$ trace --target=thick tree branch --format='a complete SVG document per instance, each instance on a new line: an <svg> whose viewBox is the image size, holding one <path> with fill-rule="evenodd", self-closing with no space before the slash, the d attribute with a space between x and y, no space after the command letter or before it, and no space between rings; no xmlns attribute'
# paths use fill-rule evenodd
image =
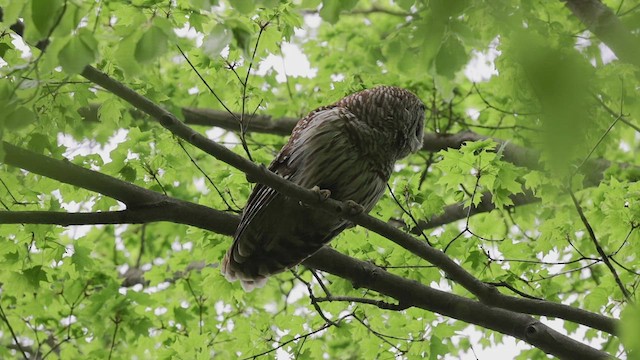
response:
<svg viewBox="0 0 640 360"><path fill-rule="evenodd" d="M635 35L625 27L613 11L599 0L561 0L583 24L614 52L619 59L623 61L634 65L640 68L640 37Z"/></svg>
<svg viewBox="0 0 640 360"><path fill-rule="evenodd" d="M270 172L263 166L258 166L196 132L181 122L172 114L158 106L149 100L92 67L87 66L81 75L103 87L155 118L163 126L173 133L218 159L246 173L248 177L272 188L281 193L301 201L309 205L349 220L387 238L445 271L448 277L460 284L484 302L492 305L497 304L504 308L514 307L521 311L529 305L537 311L548 311L549 302L534 302L528 299L515 298L501 294L494 288L477 279L444 253L385 223L366 214L353 215L349 206L333 199L322 200L314 192L294 184ZM553 304L553 312L562 309L571 313L564 315L571 317L571 321L580 323L589 322L588 326L612 333L616 333L615 320L560 304Z"/></svg>
<svg viewBox="0 0 640 360"><path fill-rule="evenodd" d="M415 281L406 279L389 273L370 263L354 259L326 247L304 262L305 265L348 279L359 286L364 287L395 298L402 304L408 304L500 332L509 334L561 359L602 359L611 358L608 354L592 348L574 340L553 330L532 317L514 312L485 305L466 298L427 287Z"/></svg>
<svg viewBox="0 0 640 360"><path fill-rule="evenodd" d="M83 168L68 161L53 159L7 143L1 142L5 153L4 163L75 186L96 192L120 201L127 205L127 210L101 213L85 213L67 214L37 211L33 212L0 212L0 223L32 223L39 219L44 223L62 225L100 223L112 223L118 218L124 223L144 223L152 221L168 221L195 226L217 232L234 232L236 225L236 217L204 206L172 198L101 173Z"/></svg>
<svg viewBox="0 0 640 360"><path fill-rule="evenodd" d="M68 176L60 177L58 171L42 171L36 160L43 155L34 154L22 148L20 159L26 163L16 162L16 157L8 157L12 160L11 164L18 167L30 165L32 170L38 170L39 174L57 179L73 185L93 183L93 188L103 188L106 183L116 187L121 186L124 182L90 170L83 169L78 166L65 161L47 159L52 169L60 168ZM180 214L166 215L166 219L173 221L172 217L192 219L191 221L175 221L188 224L227 235L232 235L238 222L238 217L193 204L185 206L170 212ZM605 331L615 333L616 320L560 304L556 304L543 301L535 301L535 308L541 312L531 312L540 315L559 317ZM20 222L20 215L24 216L24 222L35 217L43 215L47 212L9 212L5 214L14 222ZM139 187L129 184L130 191L138 192L138 197L144 199L144 193L151 197L159 196L165 198L167 203L180 202L179 200L171 199ZM307 261L312 265L323 270L329 268L334 261L333 259L315 260L315 255ZM522 299L512 298L510 307L515 305L522 307L524 312L530 312L532 301L528 299ZM371 288L382 293L393 297L402 302L408 294L412 294L411 289L407 289L402 298L396 294L382 291L377 288ZM363 281L358 277L344 276L355 283L363 285ZM70 214L71 217L92 216L99 216L99 214ZM62 215L54 215L53 220L58 216L62 218L59 223L70 222L69 218L65 219ZM358 260L352 259L356 263L349 266L360 266ZM414 286L429 288L415 282ZM132 212L146 212L144 208ZM117 215L109 213L105 213L107 217ZM6 149L15 150L10 146L5 146ZM207 221L193 221L193 219L202 219Z"/></svg>
<svg viewBox="0 0 640 360"><path fill-rule="evenodd" d="M161 201L162 194L141 188L127 182L121 181L104 174L95 172L75 165L70 162L56 160L13 145L3 141L2 145L6 153L4 163L14 166L70 184L89 190L97 192L122 202L129 207L133 208L155 203Z"/></svg>
<svg viewBox="0 0 640 360"><path fill-rule="evenodd" d="M78 225L117 224L141 224L162 221L170 221L176 223L183 223L174 218L172 212L177 211L171 204L167 203L158 206L133 210L110 211L100 212L78 212L74 213L47 211L0 211L0 224L51 224L63 226Z"/></svg>

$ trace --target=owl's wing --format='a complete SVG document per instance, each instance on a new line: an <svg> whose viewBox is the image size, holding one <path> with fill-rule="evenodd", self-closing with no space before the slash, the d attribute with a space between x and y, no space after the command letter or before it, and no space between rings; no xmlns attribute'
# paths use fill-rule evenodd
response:
<svg viewBox="0 0 640 360"><path fill-rule="evenodd" d="M290 207L293 202L285 201L286 197L265 185L257 184L251 193L234 237L234 242L223 260L222 271L229 280L241 279L245 288L250 284L260 283L268 275L282 271L302 261L346 227L346 223L341 222L325 230L321 238L305 239L305 244L300 238L296 243L292 236L287 236L287 230L278 227L295 226L295 224L286 224L287 219L278 219L277 215L268 212L292 209L276 209L281 205ZM301 186L310 187L320 184L322 173L312 167L317 166L310 159L332 153L331 143L339 139L345 140L345 129L349 123L355 121L355 116L344 108L332 106L320 108L298 122L289 140L269 166L269 170ZM275 231L279 232L277 236L262 235L256 237L257 230ZM277 248L290 250L285 254L275 253ZM314 249L305 254L303 248ZM293 241L288 244L279 244L285 241Z"/></svg>
<svg viewBox="0 0 640 360"><path fill-rule="evenodd" d="M323 107L314 111L299 121L293 130L289 140L277 155L267 169L286 179L303 186L308 184L301 184L297 175L305 170L304 152L308 149L313 148L311 142L327 142L324 138L332 136L331 132L338 131L343 126L336 126L335 122L346 123L355 119L354 115L342 108L334 107ZM262 184L256 184L248 200L234 238L237 240L242 234L247 225L279 195L275 190Z"/></svg>

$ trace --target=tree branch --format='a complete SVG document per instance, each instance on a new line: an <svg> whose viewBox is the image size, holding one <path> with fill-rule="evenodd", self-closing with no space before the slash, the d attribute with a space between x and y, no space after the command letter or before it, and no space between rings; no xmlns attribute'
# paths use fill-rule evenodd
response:
<svg viewBox="0 0 640 360"><path fill-rule="evenodd" d="M67 176L60 177L57 171L45 171L37 166L37 161L32 163L33 158L38 158L43 155L34 154L27 150L21 149L22 159L26 164L16 161L16 157L9 157L12 165L17 166L29 164L32 170L41 170L37 173L46 176L50 176L73 185L81 183L94 183L93 188L103 188L106 182L117 187L124 182L90 170L83 169L78 166L65 161L47 159L52 169L60 168ZM532 300L528 299L512 299L510 306L515 308L513 304L523 307L523 311L528 312L535 308L541 312L532 312L535 314L562 318L615 334L616 320L560 304L555 304L544 301L535 301L536 307L531 307ZM181 222L227 235L232 235L238 222L238 217L191 203L192 206L184 206L176 211L179 218L183 217L190 219L203 218L207 221L185 221ZM330 271L334 258L322 258L318 261L315 255L307 261L312 266L322 270ZM159 196L169 202L181 202L130 184L130 191L138 192L138 197L144 199L143 194L152 194L148 196ZM371 289L396 298L403 306L407 294L414 294L408 288L401 298L392 292L387 292L372 287ZM42 216L45 212L7 212L6 216L16 216L25 215L25 220L30 216ZM363 286L367 284L357 277L342 274L341 276ZM351 259L350 267L357 267L363 264L357 260ZM69 216L98 216L98 214L81 215L73 214ZM116 214L107 213L103 220ZM430 289L418 283L414 283L413 285ZM396 230L376 220L383 225L395 231ZM445 304L451 299L443 299ZM414 301L408 303L415 306ZM12 219L18 223L18 218ZM15 150L9 145L8 149ZM70 221L68 217L66 220L59 222ZM143 208L135 211L144 211Z"/></svg>
<svg viewBox="0 0 640 360"><path fill-rule="evenodd" d="M237 221L235 216L200 205L166 196L98 172L83 168L68 161L53 159L7 143L1 142L5 152L4 164L13 166L75 186L97 192L120 201L127 205L128 210L98 213L85 213L65 214L61 213L36 211L13 212L5 211L0 213L0 223L32 223L37 220L42 220L42 223L64 225L108 223L115 223L116 219L120 219L122 223L145 223L155 221L168 221L190 225L216 232L232 233L235 229Z"/></svg>
<svg viewBox="0 0 640 360"><path fill-rule="evenodd" d="M620 60L634 65L640 68L640 38L627 29L612 10L599 0L561 0L583 24L613 51Z"/></svg>
<svg viewBox="0 0 640 360"><path fill-rule="evenodd" d="M324 271L349 280L358 285L390 296L396 299L402 304L406 303L424 309L513 336L561 359L573 359L577 358L594 359L602 359L611 357L607 354L576 341L551 329L542 323L529 316L490 306L456 295L448 293L425 286L415 281L406 279L389 273L370 263L354 259L329 248L324 247L313 256L305 261L305 265Z"/></svg>
<svg viewBox="0 0 640 360"><path fill-rule="evenodd" d="M327 297L313 298L312 301L317 303L322 302L340 302L338 301L347 302L351 302L356 303L367 304L375 306L381 309L397 311L405 310L411 306L407 304L392 304L381 300L377 300L366 298L355 297L345 296L325 296Z"/></svg>
<svg viewBox="0 0 640 360"><path fill-rule="evenodd" d="M154 207L130 210L95 212L79 212L73 213L49 211L0 211L0 224L50 224L63 226L78 225L121 224L142 224L161 221L169 221L177 223L183 223L174 218L170 213L177 210L170 204L164 204Z"/></svg>
<svg viewBox="0 0 640 360"><path fill-rule="evenodd" d="M442 214L433 216L427 220L424 220L419 223L421 229L430 229L457 221L480 213L489 212L497 208L492 199L492 193L486 192L481 195L481 201L476 205L471 207L470 211L465 206L464 202L460 202L455 204L449 205L444 208ZM507 210L518 206L522 206L534 203L540 202L540 199L535 196L530 190L525 190L524 193L513 194L509 197L513 201L513 205L505 207ZM412 228L410 232L417 234L418 229Z"/></svg>

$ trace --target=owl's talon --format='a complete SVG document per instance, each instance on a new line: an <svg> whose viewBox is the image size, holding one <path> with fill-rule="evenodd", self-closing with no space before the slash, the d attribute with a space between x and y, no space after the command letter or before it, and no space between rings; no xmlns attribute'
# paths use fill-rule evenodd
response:
<svg viewBox="0 0 640 360"><path fill-rule="evenodd" d="M321 189L317 186L315 186L310 190L317 194L320 200L320 201L324 201L328 199L331 195L331 191L327 189Z"/></svg>
<svg viewBox="0 0 640 360"><path fill-rule="evenodd" d="M350 215L358 215L364 212L364 207L356 202L352 200L347 200L345 201L346 209L347 213Z"/></svg>

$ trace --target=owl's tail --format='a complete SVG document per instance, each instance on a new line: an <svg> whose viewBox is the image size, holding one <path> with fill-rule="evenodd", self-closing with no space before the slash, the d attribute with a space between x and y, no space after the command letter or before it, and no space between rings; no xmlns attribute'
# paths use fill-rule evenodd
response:
<svg viewBox="0 0 640 360"><path fill-rule="evenodd" d="M229 282L240 280L242 286L245 291L251 291L255 288L264 286L269 276L281 273L297 265L321 248L326 242L324 238L311 236L310 239L320 239L320 241L310 241L307 236L302 237L291 235L285 238L280 236L268 236L264 234L257 237L248 237L236 238L224 257L221 264L221 272Z"/></svg>
<svg viewBox="0 0 640 360"><path fill-rule="evenodd" d="M251 292L256 288L262 288L266 284L267 278L266 276L260 276L256 278L250 278L246 276L243 272L239 271L239 265L233 258L233 251L234 247L232 246L225 255L222 261L221 266L221 272L229 282L233 282L237 280L240 280L242 288L247 292Z"/></svg>

